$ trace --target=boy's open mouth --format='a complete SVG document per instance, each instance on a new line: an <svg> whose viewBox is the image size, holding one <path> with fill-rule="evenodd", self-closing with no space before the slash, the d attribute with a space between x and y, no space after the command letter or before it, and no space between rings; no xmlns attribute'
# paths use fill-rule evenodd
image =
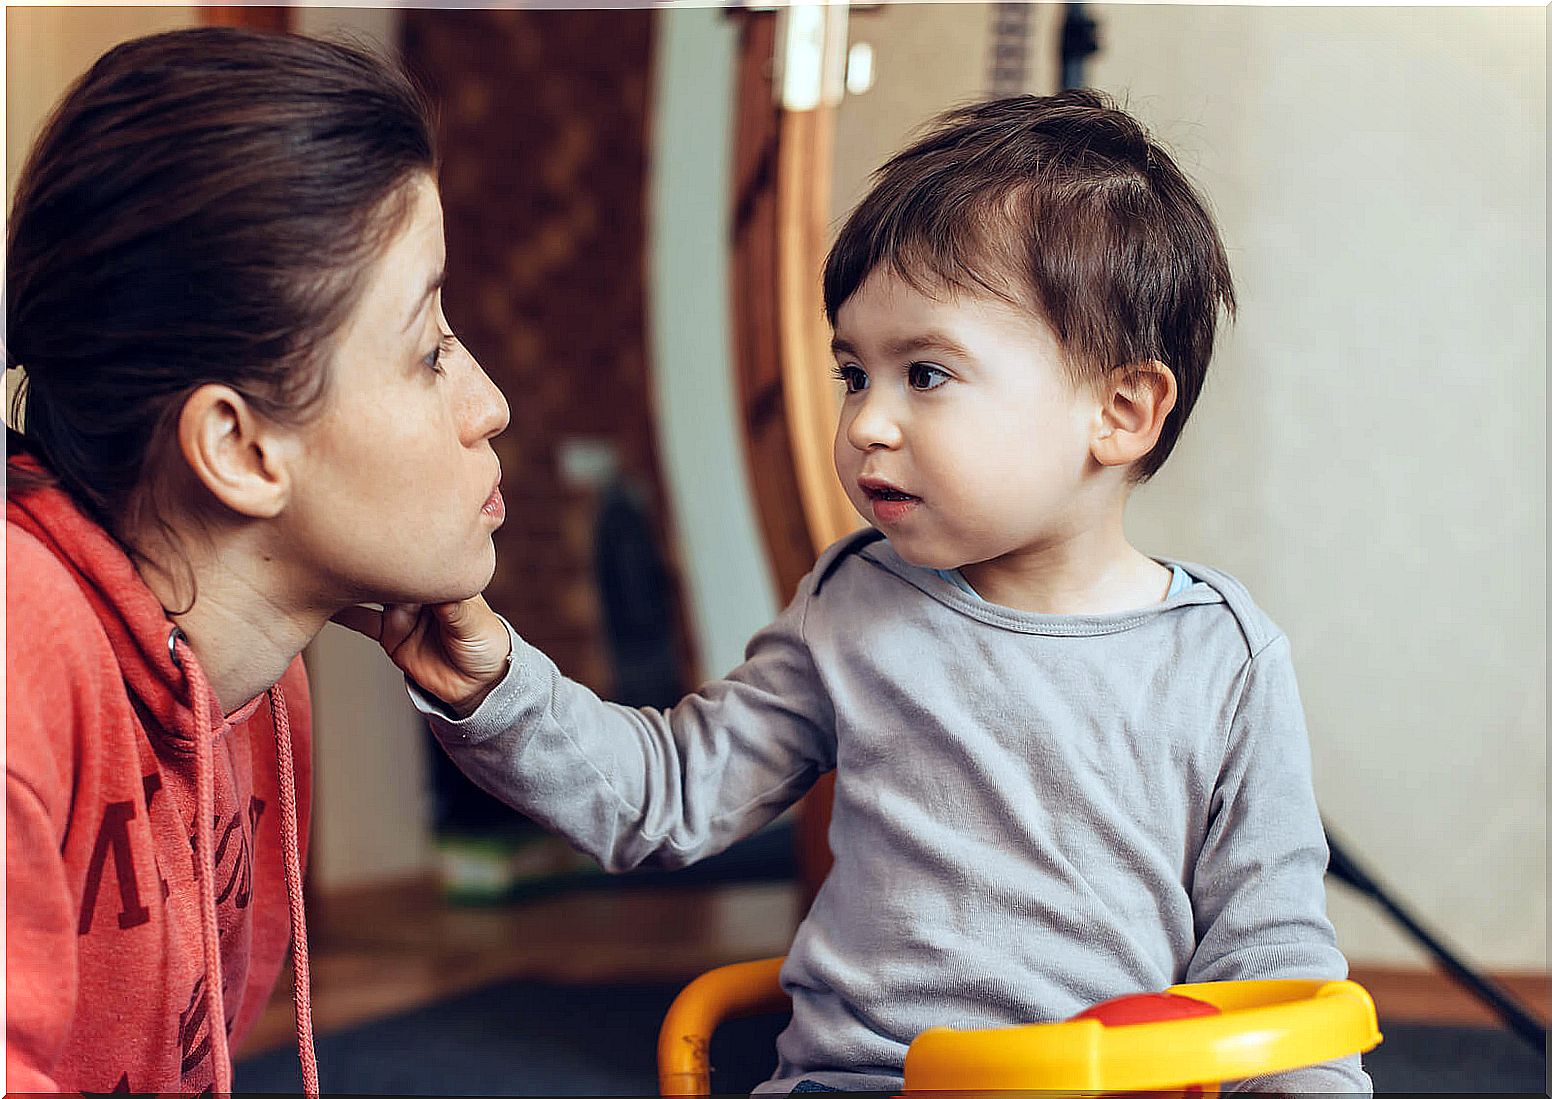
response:
<svg viewBox="0 0 1552 1099"><path fill-rule="evenodd" d="M902 502L919 500L919 498L880 478L865 477L858 479L858 486L870 500L876 501L880 500Z"/></svg>
<svg viewBox="0 0 1552 1099"><path fill-rule="evenodd" d="M891 525L903 521L921 502L921 498L905 491L892 483L876 477L858 478L857 484L867 498L874 518L879 524Z"/></svg>

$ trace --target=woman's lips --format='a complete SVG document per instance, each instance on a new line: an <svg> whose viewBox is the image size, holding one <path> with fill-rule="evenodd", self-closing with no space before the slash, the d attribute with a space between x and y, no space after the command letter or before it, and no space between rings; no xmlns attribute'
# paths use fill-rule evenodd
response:
<svg viewBox="0 0 1552 1099"><path fill-rule="evenodd" d="M492 517L499 526L504 521L506 512L504 501L498 485L491 493L481 508L482 514Z"/></svg>

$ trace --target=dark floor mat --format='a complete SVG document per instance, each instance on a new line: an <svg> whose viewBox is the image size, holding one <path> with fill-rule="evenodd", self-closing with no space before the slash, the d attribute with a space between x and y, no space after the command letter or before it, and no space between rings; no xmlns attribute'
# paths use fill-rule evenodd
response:
<svg viewBox="0 0 1552 1099"><path fill-rule="evenodd" d="M422 1095L647 1095L656 1093L655 1044L658 1025L679 987L660 984L580 987L511 982L317 1039L323 1093ZM1546 1062L1507 1031L1483 1028L1382 1024L1387 1040L1364 1061L1380 1093L1545 1094ZM786 1020L766 1017L728 1022L713 1039L714 1090L721 1095L744 1092L768 1076L774 1065L774 1041ZM239 1092L299 1093L300 1079L294 1047L238 1062L235 1085Z"/></svg>
<svg viewBox="0 0 1552 1099"><path fill-rule="evenodd" d="M513 982L316 1039L322 1092L367 1094L641 1095L656 1094L655 1047L658 1026L680 987L660 984L580 987ZM711 1049L718 1092L745 1091L768 1076L774 1065L774 1040L786 1020L780 1018L734 1020L718 1030ZM234 1088L241 1092L300 1092L300 1077L294 1045L237 1063Z"/></svg>
<svg viewBox="0 0 1552 1099"><path fill-rule="evenodd" d="M1406 1024L1383 1024L1384 1042L1363 1059L1379 1093L1515 1093L1542 1095L1547 1091L1547 1062L1524 1041L1507 1029Z"/></svg>

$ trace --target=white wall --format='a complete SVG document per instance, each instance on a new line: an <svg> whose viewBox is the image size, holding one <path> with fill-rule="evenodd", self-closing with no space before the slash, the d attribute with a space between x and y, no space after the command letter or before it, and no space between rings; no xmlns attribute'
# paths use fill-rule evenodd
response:
<svg viewBox="0 0 1552 1099"><path fill-rule="evenodd" d="M773 583L756 524L736 398L736 369L731 332L729 270L730 258L731 152L736 24L714 7L659 10L655 41L648 244L648 316L658 446L679 534L684 585L704 676L721 676L741 662L745 643L776 614Z"/></svg>

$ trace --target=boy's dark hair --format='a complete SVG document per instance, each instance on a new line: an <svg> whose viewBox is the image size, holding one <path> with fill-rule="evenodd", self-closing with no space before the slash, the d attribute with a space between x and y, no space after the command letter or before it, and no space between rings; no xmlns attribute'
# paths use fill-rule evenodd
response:
<svg viewBox="0 0 1552 1099"><path fill-rule="evenodd" d="M26 369L16 400L27 448L41 459L47 473L12 477L12 492L55 481L116 537L144 522L164 526L154 500L157 476L175 459L175 420L189 394L207 382L230 385L268 416L298 423L316 410L330 387L325 354L364 288L361 273L410 211L408 181L437 167L434 133L424 97L397 67L359 48L302 37L202 27L149 36L122 44L101 57L59 102L21 171L8 229L5 364Z"/></svg>
<svg viewBox="0 0 1552 1099"><path fill-rule="evenodd" d="M1157 360L1172 369L1177 381L1177 402L1153 450L1134 467L1135 479L1145 480L1160 468L1174 446L1203 386L1220 307L1232 316L1235 300L1225 249L1205 204L1167 153L1125 112L1099 91L1077 90L1046 97L1020 96L978 103L941 114L927 134L878 170L873 188L851 214L828 256L824 274L825 307L832 326L841 307L875 268L886 264L918 289L986 293L1038 312L1059 338L1077 381L1099 382L1113 369Z"/></svg>

